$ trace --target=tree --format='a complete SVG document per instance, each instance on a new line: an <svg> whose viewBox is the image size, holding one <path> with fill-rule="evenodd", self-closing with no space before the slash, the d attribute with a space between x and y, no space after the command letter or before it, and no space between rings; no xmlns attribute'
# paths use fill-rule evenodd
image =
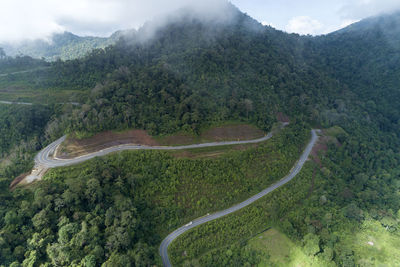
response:
<svg viewBox="0 0 400 267"><path fill-rule="evenodd" d="M0 49L0 59L5 59L6 58L6 54L3 48L1 46Z"/></svg>
<svg viewBox="0 0 400 267"><path fill-rule="evenodd" d="M309 256L313 256L320 252L319 241L319 236L318 236L314 234L310 233L303 237L304 249L305 253Z"/></svg>

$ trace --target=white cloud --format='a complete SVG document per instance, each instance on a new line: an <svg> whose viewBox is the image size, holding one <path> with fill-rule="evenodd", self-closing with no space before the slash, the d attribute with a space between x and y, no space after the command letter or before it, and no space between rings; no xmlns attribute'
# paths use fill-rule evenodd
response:
<svg viewBox="0 0 400 267"><path fill-rule="evenodd" d="M119 29L137 28L147 21L186 6L191 7L202 13L210 13L214 15L218 14L217 10L222 4L226 4L226 0L171 0L167 1L161 0L70 0L1 0L0 5L0 42L13 42L26 39L46 38L55 32L70 31L82 35L91 35L106 36Z"/></svg>
<svg viewBox="0 0 400 267"><path fill-rule="evenodd" d="M359 20L366 17L377 15L385 13L389 13L395 11L400 10L400 0L348 0L345 4L340 11L341 17L348 19Z"/></svg>
<svg viewBox="0 0 400 267"><path fill-rule="evenodd" d="M339 29L341 29L346 27L350 25L359 21L358 19L346 19L342 21L339 27Z"/></svg>
<svg viewBox="0 0 400 267"><path fill-rule="evenodd" d="M324 27L324 25L320 22L307 16L299 16L291 19L286 27L286 31L290 33L296 33L305 35L306 34L314 35L321 34Z"/></svg>
<svg viewBox="0 0 400 267"><path fill-rule="evenodd" d="M268 26L272 27L276 29L278 27L276 25L270 22L264 21L263 21L260 23L264 26Z"/></svg>

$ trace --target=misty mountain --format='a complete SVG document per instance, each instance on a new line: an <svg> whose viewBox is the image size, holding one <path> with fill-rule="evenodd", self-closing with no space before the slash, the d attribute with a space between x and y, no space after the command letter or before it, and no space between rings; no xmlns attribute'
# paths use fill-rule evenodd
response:
<svg viewBox="0 0 400 267"><path fill-rule="evenodd" d="M349 27L362 27L355 35L349 29L319 37L302 36L285 33L263 25L230 5L221 15L225 20L202 19L190 12L183 13L161 24L149 23L129 37L125 36L105 50L96 50L85 58L69 62L56 64L52 74L58 87L96 88L89 96L88 103L93 109L80 113L87 119L82 123L80 119L70 125L71 121L64 122L71 129L93 132L122 127L137 127L149 129L155 133L169 133L184 128L200 129L200 122L233 119L245 119L267 129L276 112L282 112L295 116L303 115L302 120L317 121L327 126L344 119L348 123L367 108L364 102L376 108L369 116L381 119L373 120L383 128L399 127L395 123L397 104L390 100L397 95L398 68L394 68L399 54L391 48L389 40L385 35L376 33L375 27L364 27L364 20ZM106 109L108 115L100 122L97 118L99 113L105 114ZM114 119L125 112L129 124L121 117ZM163 92L170 82L171 91ZM389 79L381 79L382 74ZM383 94L388 94L383 98L378 98ZM355 105L359 99L363 103Z"/></svg>
<svg viewBox="0 0 400 267"><path fill-rule="evenodd" d="M109 130L143 129L158 137L179 133L196 135L206 128L230 122L250 123L268 132L282 113L290 118L289 133L285 133L264 150L234 151L233 158L245 152L248 161L282 161L288 167L288 159L304 148L292 143L311 128L323 128L318 161L308 160L305 173L294 180L299 186L284 186L278 195L265 202L276 201L268 209L256 205L242 218L239 213L228 217L236 222L216 221L216 231L229 240L223 244L216 238L207 240L208 229L197 234L184 248L184 253L171 253L172 260L183 265L210 266L257 265L261 258L271 266L270 257L244 248L248 239L270 227L276 228L309 258L321 266L355 266L367 263L371 265L396 266L394 253L372 247L364 237L375 236L377 245L396 250L389 239L399 240L400 109L398 100L400 96L399 50L396 44L400 19L397 14L368 19L331 34L315 37L289 34L264 26L229 4L218 16L207 16L182 9L179 15L148 23L141 29L124 34L104 49L94 49L86 55L72 60L51 62L50 67L39 72L5 76L2 81L5 85L23 81L39 92L47 89L51 94L73 91L81 93L80 105L57 105L5 108L0 117L0 148L6 153L23 138L30 155L23 161L22 152L15 153L16 161L3 172L0 213L0 231L3 235L0 244L0 262L14 266L34 264L105 266L161 266L157 249L165 235L184 223L181 219L202 207L209 212L211 202L228 206L229 201L238 202L234 196L206 199L205 189L224 188L232 179L236 187L240 174L248 172L246 168L230 168L233 174L223 180L219 175L210 183L209 174L216 168L228 169L225 164L231 160L222 156L221 164L213 165L217 158L178 159L178 164L167 172L164 167L175 166L173 158L157 152L152 154L129 152L94 160L66 171L56 170L47 178L31 187L17 189L15 196L8 191L9 179L29 170L35 150L65 134L75 134L82 137ZM82 38L67 33L52 42L60 45L64 43L81 51ZM281 168L264 168L260 173L282 172ZM87 42L91 44L107 40L89 38ZM181 184L182 177L189 177L190 182ZM176 198L184 191L188 193L185 198ZM187 162L201 163L199 169ZM250 177L260 175L250 170ZM252 184L252 178L246 179L246 184ZM18 59L6 59L12 64ZM26 65L38 63L27 60ZM360 234L362 239L351 240ZM384 232L384 241L378 238ZM293 145L293 152L286 148Z"/></svg>
<svg viewBox="0 0 400 267"><path fill-rule="evenodd" d="M57 59L65 60L78 58L84 56L94 49L99 48L104 48L115 43L119 38L123 32L117 32L107 38L97 37L81 37L68 32L63 33L58 33L54 34L47 40L41 40L43 39L22 41L21 43L13 44L0 44L0 47L3 47L7 55L11 56L24 55L36 58L43 58L49 61L53 61Z"/></svg>

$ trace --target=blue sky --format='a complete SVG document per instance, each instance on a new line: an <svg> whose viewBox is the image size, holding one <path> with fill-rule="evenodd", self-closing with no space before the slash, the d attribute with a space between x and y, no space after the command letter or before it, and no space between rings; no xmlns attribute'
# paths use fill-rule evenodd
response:
<svg viewBox="0 0 400 267"><path fill-rule="evenodd" d="M108 36L116 30L138 28L148 20L152 20L185 6L189 6L206 14L210 13L217 14L222 2L228 0L67 0L0 0L0 42L16 42L26 39L49 38L53 33L69 31L82 36ZM329 33L366 17L389 12L400 9L400 0L230 0L240 9L261 22L284 31L315 35Z"/></svg>
<svg viewBox="0 0 400 267"><path fill-rule="evenodd" d="M389 13L400 9L400 0L300 0L296 1L290 0L232 0L232 2L242 10L259 21L263 23L288 32L294 32L302 34L310 34L314 35L330 33L362 19L368 17L385 13Z"/></svg>
<svg viewBox="0 0 400 267"><path fill-rule="evenodd" d="M352 22L362 19L356 16L346 15L344 11L347 5L351 1L339 0L330 1L322 0L304 0L300 1L286 0L233 0L232 2L242 10L259 21L272 26L281 30L306 34L315 34L328 33Z"/></svg>

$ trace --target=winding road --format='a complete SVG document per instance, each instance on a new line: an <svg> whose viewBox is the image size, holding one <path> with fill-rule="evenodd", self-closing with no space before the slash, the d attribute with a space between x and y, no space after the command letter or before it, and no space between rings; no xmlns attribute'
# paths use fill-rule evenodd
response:
<svg viewBox="0 0 400 267"><path fill-rule="evenodd" d="M66 135L60 138L49 145L38 153L35 158L35 167L31 174L26 177L26 181L29 183L39 179L43 176L44 171L51 168L74 165L94 158L99 157L115 152L127 150L181 150L197 148L215 147L220 146L232 145L251 144L263 142L269 139L273 136L273 133L268 133L267 135L261 138L251 140L235 141L226 141L206 143L188 145L178 146L151 146L128 144L110 147L99 151L74 158L70 159L62 159L55 157L55 151L61 143L65 141ZM281 127L285 127L289 123L283 123Z"/></svg>
<svg viewBox="0 0 400 267"><path fill-rule="evenodd" d="M299 173L307 159L318 139L317 130L312 130L312 137L309 143L300 158L296 164L292 169L288 175L278 182L272 185L261 192L242 202L227 209L196 219L189 223L179 228L167 236L162 242L159 248L159 252L162 258L163 263L165 267L169 267L172 266L168 256L168 246L178 237L187 231L202 224L212 221L237 211L253 203L276 189L282 186L290 181Z"/></svg>
<svg viewBox="0 0 400 267"><path fill-rule="evenodd" d="M115 152L126 150L178 150L222 146L230 145L251 144L263 142L273 137L273 133L270 133L265 136L258 139L239 141L227 141L207 143L178 146L148 146L127 144L111 147L92 153L70 159L63 159L57 158L54 154L61 143L65 141L66 136L62 137L49 145L37 154L35 158L35 167L31 174L26 177L26 181L29 183L41 178L46 171L51 168L74 165L89 160L93 158L103 156ZM237 211L251 204L278 188L284 185L290 181L299 173L311 152L318 139L317 130L311 130L312 137L297 163L286 177L257 194L244 201L229 208L194 220L172 232L163 240L159 248L159 252L162 258L164 266L168 267L172 266L168 256L168 246L178 237L185 232L200 225L222 217ZM284 127L289 123L283 123L282 127Z"/></svg>

